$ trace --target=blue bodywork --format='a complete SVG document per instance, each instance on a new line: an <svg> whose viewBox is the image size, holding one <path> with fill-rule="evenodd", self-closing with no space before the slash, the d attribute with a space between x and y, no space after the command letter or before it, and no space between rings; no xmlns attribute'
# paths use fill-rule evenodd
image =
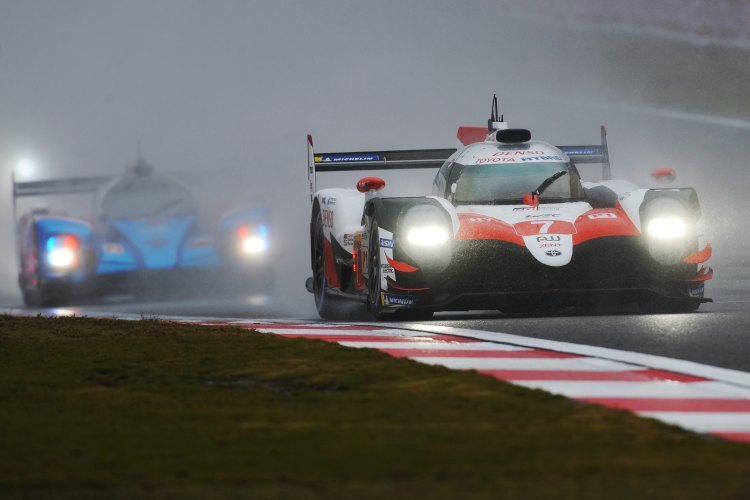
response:
<svg viewBox="0 0 750 500"><path fill-rule="evenodd" d="M188 266L211 267L221 265L213 246L198 249L198 251L185 245L188 232L195 219L189 216L181 216L167 219L153 220L117 220L109 223L110 234L115 234L119 237L110 242L102 241L99 264L96 270L96 274L130 271L141 269L167 269Z"/></svg>
<svg viewBox="0 0 750 500"><path fill-rule="evenodd" d="M36 211L21 217L18 227L20 265L19 282L25 299L32 294L44 296L51 288L93 282L98 278L120 278L135 274L171 272L181 273L204 269L211 274L227 270L226 275L236 277L245 272L268 271L270 261L269 228L270 213L266 207L242 207L212 219L198 213L193 197L182 184L167 176L149 174L128 175L108 181L98 196L93 221ZM34 195L64 192L79 192L75 179L14 184L14 196ZM87 187L93 183L87 179Z"/></svg>

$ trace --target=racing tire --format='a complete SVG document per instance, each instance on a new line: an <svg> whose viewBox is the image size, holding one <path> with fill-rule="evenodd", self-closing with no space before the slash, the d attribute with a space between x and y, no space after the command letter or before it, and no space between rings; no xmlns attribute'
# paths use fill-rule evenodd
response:
<svg viewBox="0 0 750 500"><path fill-rule="evenodd" d="M382 321L423 321L431 319L433 315L433 311L428 309L403 309L392 312L385 312L382 303L380 299L382 291L381 286L381 278L380 251L378 233L379 226L377 218L373 218L370 240L368 252L369 262L368 267L369 271L368 276L368 300L367 305L371 315L375 320Z"/></svg>
<svg viewBox="0 0 750 500"><path fill-rule="evenodd" d="M316 308L320 317L327 320L337 320L343 318L343 313L341 310L341 300L333 296L327 290L327 283L325 271L324 233L321 213L317 209L314 213L314 217L312 255L313 271L313 291Z"/></svg>
<svg viewBox="0 0 750 500"><path fill-rule="evenodd" d="M68 304L70 300L69 294L65 290L57 287L54 291L44 286L40 286L37 290L32 290L24 289L22 292L22 298L26 307L35 308L45 308L62 306Z"/></svg>
<svg viewBox="0 0 750 500"><path fill-rule="evenodd" d="M24 289L22 292L22 299L25 307L30 308L37 308L41 307L41 299L40 295L38 291Z"/></svg>

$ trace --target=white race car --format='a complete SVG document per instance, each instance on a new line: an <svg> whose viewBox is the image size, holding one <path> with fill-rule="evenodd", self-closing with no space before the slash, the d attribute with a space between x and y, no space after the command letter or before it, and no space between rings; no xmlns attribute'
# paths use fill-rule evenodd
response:
<svg viewBox="0 0 750 500"><path fill-rule="evenodd" d="M498 115L495 97L488 127L459 127L458 136L464 147L457 149L314 153L312 137L308 136L308 167L312 204L310 232L312 277L306 282L322 318L337 319L341 299L362 301L375 319L428 319L434 311L495 309L511 313L525 313L567 306L586 307L604 302L637 302L647 312L688 312L711 300L704 297L704 284L714 272L703 264L711 257L711 246L704 242L700 228L701 214L696 193L692 188L641 189L628 182L611 180L606 131L602 126L601 144L586 146L555 146L532 138L528 129L511 129ZM355 189L335 188L316 190L316 174L322 172L391 170L409 168L437 168L431 195L419 197L384 197L385 181L376 177L362 177ZM601 163L602 182L582 182L576 164Z"/></svg>

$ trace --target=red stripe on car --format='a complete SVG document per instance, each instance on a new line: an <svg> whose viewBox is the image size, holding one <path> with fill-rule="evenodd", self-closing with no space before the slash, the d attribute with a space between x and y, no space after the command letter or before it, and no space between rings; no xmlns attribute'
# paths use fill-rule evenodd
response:
<svg viewBox="0 0 750 500"><path fill-rule="evenodd" d="M575 223L577 231L573 237L573 244L576 245L594 239L604 237L629 236L639 236L640 232L638 230L623 211L616 208L598 209L591 210L578 217Z"/></svg>

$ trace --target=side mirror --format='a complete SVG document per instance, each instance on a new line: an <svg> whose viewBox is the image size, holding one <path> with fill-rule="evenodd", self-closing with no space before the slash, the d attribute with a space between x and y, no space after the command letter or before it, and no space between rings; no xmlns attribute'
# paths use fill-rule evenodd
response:
<svg viewBox="0 0 750 500"><path fill-rule="evenodd" d="M658 182L673 182L676 178L676 173L674 169L667 167L661 168L652 171L651 176L653 178Z"/></svg>
<svg viewBox="0 0 750 500"><path fill-rule="evenodd" d="M359 192L363 193L367 193L371 191L379 191L385 187L385 182L383 179L376 177L366 177L358 180L356 187Z"/></svg>

